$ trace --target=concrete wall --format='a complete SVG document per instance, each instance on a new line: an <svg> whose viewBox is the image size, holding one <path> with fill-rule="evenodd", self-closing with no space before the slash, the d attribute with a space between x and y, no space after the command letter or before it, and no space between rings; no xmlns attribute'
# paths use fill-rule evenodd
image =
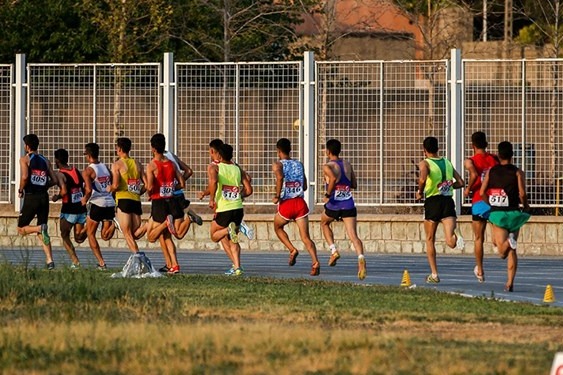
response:
<svg viewBox="0 0 563 375"><path fill-rule="evenodd" d="M367 253L424 254L424 231L420 215L371 215L359 214L358 232ZM546 255L551 256L563 256L563 218L543 216L544 217L533 217L521 230L518 246L518 254L526 256ZM241 244L243 251L261 251L284 250L283 246L276 237L273 229L272 214L247 214L244 220L255 228L256 238L253 242L242 236ZM17 234L17 217L15 213L0 215L0 248L16 248L39 247L38 239L33 235L22 237ZM183 240L176 241L179 251L200 250L217 250L221 248L209 239L209 226L212 215L203 215L204 223L201 227L193 225ZM462 216L459 220L460 227L466 243L465 250L449 249L445 244L441 225L438 230L436 246L438 254L473 255L473 246L470 216ZM317 246L319 252L329 251L321 232L319 223L320 215L311 215L311 235ZM351 245L345 238L345 231L342 223L334 223L333 228L338 246L345 251L351 250ZM59 234L58 219L54 214L49 221L49 231L53 245L56 249L62 246ZM100 240L102 250L110 248L126 249L126 244L121 234L116 232L114 238L107 242ZM296 225L290 223L287 227L290 238L299 249L304 249L299 237ZM494 255L490 241L490 226L488 226L485 248L485 254ZM158 248L158 244L151 244L144 238L139 241L139 248ZM86 240L79 248L89 248Z"/></svg>

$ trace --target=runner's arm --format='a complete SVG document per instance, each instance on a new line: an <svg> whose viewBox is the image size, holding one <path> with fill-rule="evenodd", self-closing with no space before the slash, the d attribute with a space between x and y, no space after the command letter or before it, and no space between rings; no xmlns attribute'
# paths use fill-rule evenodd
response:
<svg viewBox="0 0 563 375"><path fill-rule="evenodd" d="M177 155L173 154L174 157L180 168L183 172L183 176L181 177L185 180L188 180L193 174L193 170L184 162L177 157Z"/></svg>
<svg viewBox="0 0 563 375"><path fill-rule="evenodd" d="M429 169L428 163L424 160L422 160L419 164L419 169L420 173L418 183L418 189L416 193L415 198L417 200L422 200L424 191L427 177L428 177Z"/></svg>
<svg viewBox="0 0 563 375"><path fill-rule="evenodd" d="M210 164L208 167L208 186L205 192L209 192L209 207L213 209L216 207L215 196L217 190L218 178L218 166L216 165Z"/></svg>
<svg viewBox="0 0 563 375"><path fill-rule="evenodd" d="M351 186L352 189L357 189L357 180L354 169L350 163L348 163L349 168L350 172L350 176Z"/></svg>
<svg viewBox="0 0 563 375"><path fill-rule="evenodd" d="M518 170L517 175L519 194L520 201L523 206L524 210L529 210L529 204L527 195L526 190L526 186L524 173L522 170Z"/></svg>
<svg viewBox="0 0 563 375"><path fill-rule="evenodd" d="M470 196L472 189L473 186L477 180L478 176L479 177L476 169L472 160L468 158L467 158L464 163L464 167L469 173L469 180L468 180L466 188L464 190L464 196L466 197Z"/></svg>
<svg viewBox="0 0 563 375"><path fill-rule="evenodd" d="M24 188L25 188L29 180L29 167L27 161L28 159L27 154L26 156L22 156L19 161L20 163L20 180L18 192L19 196L22 197L24 192Z"/></svg>
<svg viewBox="0 0 563 375"><path fill-rule="evenodd" d="M185 177L186 175L186 173L184 169L184 174L181 173L179 169L175 166L174 165L175 170L176 178L178 182L180 189L184 189L185 187L185 180L190 177Z"/></svg>
<svg viewBox="0 0 563 375"><path fill-rule="evenodd" d="M154 187L154 164L152 160L150 160L152 161L147 165L145 177L146 175L146 181L145 188L149 195L151 194Z"/></svg>
<svg viewBox="0 0 563 375"><path fill-rule="evenodd" d="M272 168L275 178L275 195L272 200L273 203L276 204L280 201L280 199L282 187L284 177L283 174L283 168L282 164L278 161L277 161L273 163ZM243 182L244 184L244 179Z"/></svg>
<svg viewBox="0 0 563 375"><path fill-rule="evenodd" d="M248 197L249 196L253 194L253 188L251 184L251 180L247 175L246 171L239 166L239 168L241 172L241 181L243 185L242 198Z"/></svg>
<svg viewBox="0 0 563 375"><path fill-rule="evenodd" d="M93 190L92 185L93 178L92 177L93 169L90 167L86 167L82 173L82 175L84 182L84 195L82 199L81 198L81 203L84 207L86 205L90 198Z"/></svg>
<svg viewBox="0 0 563 375"><path fill-rule="evenodd" d="M462 188L465 184L463 179L457 171L457 170L454 169L453 171L455 182L453 185L454 190L455 189Z"/></svg>
<svg viewBox="0 0 563 375"><path fill-rule="evenodd" d="M484 201L487 203L489 203L488 197L486 193L487 191L489 180L489 175L490 171L487 171L483 180L481 184L480 195L483 201Z"/></svg>
<svg viewBox="0 0 563 375"><path fill-rule="evenodd" d="M118 160L112 164L111 170L112 180L112 184L107 187L107 191L111 193L115 193L118 189L120 177L120 173L119 166L120 161Z"/></svg>

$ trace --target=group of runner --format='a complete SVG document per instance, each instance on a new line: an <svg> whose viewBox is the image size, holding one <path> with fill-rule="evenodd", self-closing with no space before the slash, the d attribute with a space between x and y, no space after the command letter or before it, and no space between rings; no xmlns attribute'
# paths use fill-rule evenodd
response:
<svg viewBox="0 0 563 375"><path fill-rule="evenodd" d="M52 200L62 200L60 220L61 238L74 266L79 268L79 261L69 235L74 227L74 240L80 244L87 238L100 269L107 269L95 235L101 223L101 238L107 241L112 237L117 226L122 232L128 247L134 253L139 252L136 240L146 234L149 242L159 241L166 264L159 271L174 274L180 272L173 238L182 239L192 223L202 225L202 218L188 208L190 203L184 196L185 181L193 174L192 169L175 155L165 150L166 142L164 134L154 134L150 141L153 157L144 170L139 162L130 157L131 139L121 137L116 140L116 153L119 158L111 165L111 172L99 159L99 146L94 143L85 144L84 153L88 165L82 173L68 164L68 152L63 149L55 150L56 173L47 158L38 153L39 138L30 133L23 138L26 155L20 158L21 174L18 193L24 200L18 223L18 230L21 235L37 233L44 248L48 270L54 268L47 222L49 207L48 187L59 185L59 192ZM483 245L487 220L492 223L492 242L502 258L508 260L508 275L505 289L512 292L517 266L516 248L519 230L529 217L524 173L511 163L514 151L510 142L499 142L497 155L487 152L486 134L477 132L471 136L474 155L463 164L470 176L464 195L472 198L472 223L476 263L474 274L479 282L484 282ZM207 168L208 188L199 193L199 200L209 197L209 207L215 213L210 228L211 241L221 244L233 265L225 274L236 276L244 274L240 258L239 231L244 225L243 199L253 193L250 175L233 160L233 147L216 138L209 143L210 162ZM439 283L435 245L435 235L439 223L443 223L446 243L452 248L461 246L463 240L456 229L456 213L452 190L464 187L465 183L450 161L438 154L438 139L428 136L423 143L424 158L419 164L417 200L424 199L424 227L426 235L426 252L431 272L426 279L426 283ZM282 137L276 144L278 159L272 166L275 182L275 194L271 202L278 205L274 220L274 232L289 251L288 266L295 265L299 252L284 229L289 222L296 222L302 241L311 258L311 276L320 275L320 265L315 244L310 237L308 216L310 211L303 197L308 185L303 164L291 157L291 141ZM331 252L328 265L334 267L341 256L335 242L331 224L341 220L358 258L358 279L363 280L367 273L363 244L357 233L357 211L352 192L357 186L356 175L350 163L340 157L342 145L339 140L331 139L326 142L325 155L328 160L323 169L326 190L320 224L322 232ZM147 191L151 202L151 216L144 225L141 221L141 197ZM37 215L37 226L29 225Z"/></svg>
<svg viewBox="0 0 563 375"><path fill-rule="evenodd" d="M424 199L424 227L426 235L426 252L431 272L426 279L426 283L440 283L436 261L435 236L438 224L443 224L446 243L450 248L462 247L463 240L456 228L456 213L452 190L464 187L464 196L472 198L472 227L474 235L474 250L476 262L473 273L479 282L485 282L485 274L483 264L483 248L487 221L492 224L492 244L502 259L507 259L507 279L504 289L509 292L513 291L518 260L516 251L519 229L530 219L524 172L512 164L513 147L510 142L505 141L498 143L498 151L496 155L487 152L488 143L485 133L479 131L472 134L472 142L473 156L465 160L464 166L470 175L467 186L450 161L438 155L438 140L434 137L427 137L423 143L425 157L419 164L420 173L416 195L417 200Z"/></svg>

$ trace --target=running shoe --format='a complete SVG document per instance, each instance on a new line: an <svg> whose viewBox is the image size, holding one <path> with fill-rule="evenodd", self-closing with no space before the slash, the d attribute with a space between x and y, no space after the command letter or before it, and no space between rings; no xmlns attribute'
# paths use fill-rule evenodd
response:
<svg viewBox="0 0 563 375"><path fill-rule="evenodd" d="M320 265L317 261L316 263L312 264L310 275L313 276L318 276L320 273Z"/></svg>
<svg viewBox="0 0 563 375"><path fill-rule="evenodd" d="M233 274L235 270L235 266L233 264L230 269L224 272L224 274L229 276Z"/></svg>
<svg viewBox="0 0 563 375"><path fill-rule="evenodd" d="M50 243L50 237L48 233L48 228L47 224L41 224L41 231L42 241L44 245L49 245ZM53 266L54 268L54 263Z"/></svg>
<svg viewBox="0 0 563 375"><path fill-rule="evenodd" d="M340 257L340 255L338 251L335 251L335 252L331 254L328 264L330 267L335 266L337 261Z"/></svg>
<svg viewBox="0 0 563 375"><path fill-rule="evenodd" d="M72 270L76 270L81 268L80 264L78 263L76 264L71 264L69 268Z"/></svg>
<svg viewBox="0 0 563 375"><path fill-rule="evenodd" d="M478 268L477 264L474 268L474 274L477 279L480 282L478 283L482 283L486 280L485 279L484 273L480 275L479 273L478 275Z"/></svg>
<svg viewBox="0 0 563 375"><path fill-rule="evenodd" d="M228 233L231 241L235 244L237 244L239 241L238 235L236 229L236 225L234 222L230 222L228 226Z"/></svg>
<svg viewBox="0 0 563 375"><path fill-rule="evenodd" d="M244 274L244 270L242 268L238 268L233 271L233 273L229 276L242 276Z"/></svg>
<svg viewBox="0 0 563 375"><path fill-rule="evenodd" d="M48 262L46 266L48 270L53 270L55 268L55 264L53 261L49 263Z"/></svg>
<svg viewBox="0 0 563 375"><path fill-rule="evenodd" d="M159 269L158 268L158 272L163 273L167 273L169 269L166 265L164 266Z"/></svg>
<svg viewBox="0 0 563 375"><path fill-rule="evenodd" d="M364 280L366 276L367 271L366 268L366 262L364 257L358 259L358 279L360 280Z"/></svg>
<svg viewBox="0 0 563 375"><path fill-rule="evenodd" d="M292 252L290 252L289 256L289 260L288 262L289 266L294 266L296 263L296 259L299 254L300 253L296 250Z"/></svg>
<svg viewBox="0 0 563 375"><path fill-rule="evenodd" d="M254 230L252 226L250 226L243 220L241 223L240 227L240 231L250 240L253 240L254 238Z"/></svg>
<svg viewBox="0 0 563 375"><path fill-rule="evenodd" d="M115 226L118 230L119 232L123 233L122 230L122 229L117 218L114 217L112 220ZM103 227L103 223L102 221L102 225Z"/></svg>
<svg viewBox="0 0 563 375"><path fill-rule="evenodd" d="M180 269L179 265L175 265L177 266L173 266L169 269L168 269L167 273L170 274L176 274L180 273Z"/></svg>
<svg viewBox="0 0 563 375"><path fill-rule="evenodd" d="M189 217L191 222L195 223L199 226L203 225L203 221L201 217L194 212L190 210L187 213Z"/></svg>
<svg viewBox="0 0 563 375"><path fill-rule="evenodd" d="M434 276L431 274L429 274L426 279L426 283L431 284L435 284L440 283L440 279L439 276Z"/></svg>
<svg viewBox="0 0 563 375"><path fill-rule="evenodd" d="M107 266L104 262L104 265L97 264L97 270L102 271L107 271Z"/></svg>
<svg viewBox="0 0 563 375"><path fill-rule="evenodd" d="M172 215L167 215L166 220L167 227L171 235L177 236L177 233L174 224L174 219Z"/></svg>
<svg viewBox="0 0 563 375"><path fill-rule="evenodd" d="M505 285L504 290L506 292L513 292L513 285Z"/></svg>
<svg viewBox="0 0 563 375"><path fill-rule="evenodd" d="M465 246L465 242L461 234L461 230L460 232L459 228L456 228L454 232L455 232L457 239L456 244L456 248L459 250L464 250Z"/></svg>
<svg viewBox="0 0 563 375"><path fill-rule="evenodd" d="M514 233L509 233L508 237L508 241L511 248L515 250L517 249L517 241L515 237Z"/></svg>

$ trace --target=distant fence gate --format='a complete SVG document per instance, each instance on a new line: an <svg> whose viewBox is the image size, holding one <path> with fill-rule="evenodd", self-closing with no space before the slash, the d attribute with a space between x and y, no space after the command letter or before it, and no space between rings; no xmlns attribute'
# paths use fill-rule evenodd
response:
<svg viewBox="0 0 563 375"><path fill-rule="evenodd" d="M13 192L20 172L17 161L23 150L20 139L26 133L36 133L41 139L40 151L52 159L55 148L67 148L71 163L82 169L85 165L82 153L84 144L94 141L101 145L101 160L109 164L115 159L114 138L125 135L133 140L132 155L145 165L151 159L149 139L156 131L167 135L168 146L193 168L194 174L188 185L187 195L192 201L207 184L206 167L209 162L208 144L211 139L220 138L233 145L236 159L251 175L255 192L245 204L270 205L274 187L271 165L276 158L275 142L282 137L292 140L294 157L304 160L310 187L307 198L310 204L321 204L324 191L322 166L325 162L324 146L327 139L336 138L343 142L342 156L352 162L360 184L354 194L358 205L373 207L395 206L414 207L418 161L422 158L422 140L429 135L437 136L443 154L451 159L459 171L463 173L463 159L471 155L470 135L479 129L487 133L492 152L499 141L510 140L515 146L514 163L525 169L532 206L555 207L558 203L555 186L563 167L560 155L563 144L561 125L563 102L563 60L461 60L459 50L452 50L452 59L433 61L331 61L315 62L312 53L307 53L303 62L218 63L174 63L172 54L165 54L164 63L132 64L29 64L18 54L15 67L0 64L0 127L2 147L0 158L0 202L14 202L18 211L20 202ZM470 205L457 194L457 203Z"/></svg>

